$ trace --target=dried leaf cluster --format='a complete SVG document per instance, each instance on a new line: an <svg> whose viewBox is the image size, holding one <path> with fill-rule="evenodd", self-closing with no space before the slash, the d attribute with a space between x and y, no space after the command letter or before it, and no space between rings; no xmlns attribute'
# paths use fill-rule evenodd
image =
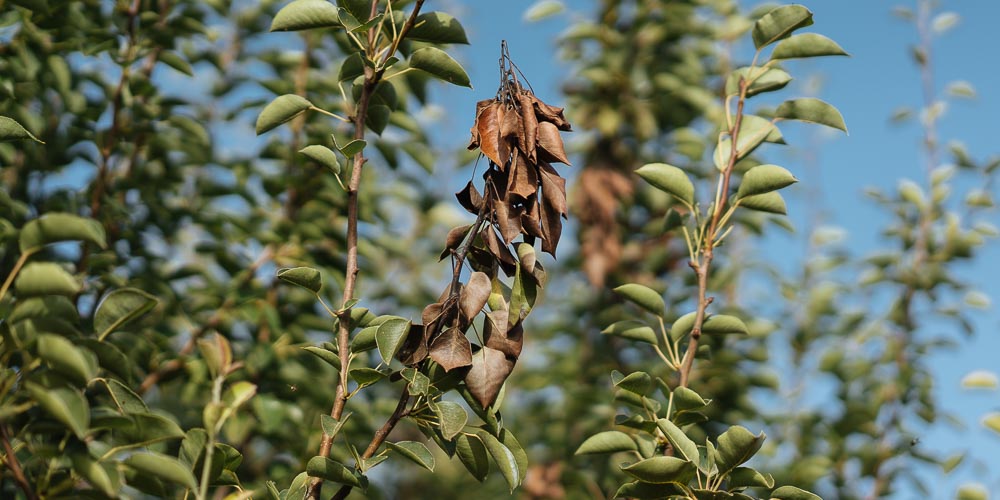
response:
<svg viewBox="0 0 1000 500"><path fill-rule="evenodd" d="M456 227L449 232L442 258L452 256L454 266L452 282L436 302L427 306L422 312L422 324L414 324L397 357L407 366L414 366L429 358L446 370L465 369L464 382L470 394L486 409L493 404L523 349L523 323L544 280L544 269L536 260L533 242L540 237L542 250L554 255L567 211L565 181L552 166L553 161L569 165L559 131L571 130L562 109L548 105L536 97L530 89L522 86L504 44L500 64L502 79L496 97L477 103L470 149L478 147L490 163L485 173L483 194L470 182L456 196L464 208L478 217L473 224ZM488 306L480 328L476 330L483 345L473 345L465 335L474 320ZM473 271L464 285L458 280L466 261ZM499 278L499 271L515 279L509 288ZM511 244L518 235L524 236L513 252Z"/></svg>

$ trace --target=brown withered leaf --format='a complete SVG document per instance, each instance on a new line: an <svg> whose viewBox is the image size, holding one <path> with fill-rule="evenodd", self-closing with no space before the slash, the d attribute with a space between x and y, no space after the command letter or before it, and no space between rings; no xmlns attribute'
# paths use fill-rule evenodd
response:
<svg viewBox="0 0 1000 500"><path fill-rule="evenodd" d="M502 104L495 100L493 103L486 106L478 113L476 120L476 126L479 136L479 148L484 155L496 164L500 165L503 163L500 157L498 149L499 145L500 129L499 114Z"/></svg>
<svg viewBox="0 0 1000 500"><path fill-rule="evenodd" d="M516 262L507 244L501 242L492 226L485 226L480 233L482 239L490 253L503 265L515 266ZM504 268L505 274L510 275L507 271L507 268ZM513 267L510 267L511 271L513 271Z"/></svg>
<svg viewBox="0 0 1000 500"><path fill-rule="evenodd" d="M508 314L507 310L490 311L484 324L484 339L486 346L501 351L509 358L516 360L519 358L523 347L523 329L521 319L507 331Z"/></svg>
<svg viewBox="0 0 1000 500"><path fill-rule="evenodd" d="M483 408L487 408L494 403L506 379L514 368L514 361L508 359L503 352L489 347L482 347L472 355L472 362L471 367L464 380L469 391Z"/></svg>
<svg viewBox="0 0 1000 500"><path fill-rule="evenodd" d="M490 279L484 272L473 272L470 276L467 284L463 287L460 298L460 310L463 317L466 321L471 321L483 308L486 304L492 289L492 284Z"/></svg>
<svg viewBox="0 0 1000 500"><path fill-rule="evenodd" d="M535 166L529 163L527 159L523 154L519 153L514 158L511 164L508 193L519 196L521 198L526 199L535 194L538 188L538 176Z"/></svg>
<svg viewBox="0 0 1000 500"><path fill-rule="evenodd" d="M590 283L597 288L603 287L607 276L618 264L622 255L622 247L620 229L616 215L620 200L630 197L633 191L633 184L626 174L608 167L591 165L583 169L578 180L573 201L573 211L581 226L581 253L583 257L583 269Z"/></svg>
<svg viewBox="0 0 1000 500"><path fill-rule="evenodd" d="M465 187L460 191L456 193L456 197L460 204L470 213L478 215L480 209L483 202L483 197L471 181L469 181Z"/></svg>
<svg viewBox="0 0 1000 500"><path fill-rule="evenodd" d="M463 225L451 229L447 235L445 248L439 256L439 261L443 260L454 252L459 247L472 226L470 225Z"/></svg>
<svg viewBox="0 0 1000 500"><path fill-rule="evenodd" d="M512 124L520 124L520 118L516 110L510 107L501 106L498 111L499 133L497 149L499 159L503 161L497 165L502 169L505 169L511 158L511 153L517 148L517 133L516 129L511 129Z"/></svg>
<svg viewBox="0 0 1000 500"><path fill-rule="evenodd" d="M554 256L561 235L562 221L566 213L565 179L561 178L549 164L540 163L543 191L542 190L541 212L544 238L542 244L542 250Z"/></svg>
<svg viewBox="0 0 1000 500"><path fill-rule="evenodd" d="M534 195L525 201L525 208L520 217L520 221L523 231L529 235L544 238L541 226L538 198Z"/></svg>
<svg viewBox="0 0 1000 500"><path fill-rule="evenodd" d="M493 203L495 222L500 231L501 236L504 242L509 244L521 231L521 227L519 218L519 214L512 213L508 196L505 192L503 197L499 196L494 197L495 202Z"/></svg>
<svg viewBox="0 0 1000 500"><path fill-rule="evenodd" d="M553 123L547 121L539 122L538 129L538 160L548 162L557 162L570 165L564 149L564 144L558 129Z"/></svg>
<svg viewBox="0 0 1000 500"><path fill-rule="evenodd" d="M501 124L500 131L500 136L501 140L509 141L512 146L516 145L519 134L523 127L520 117L515 108L509 106L505 111Z"/></svg>
<svg viewBox="0 0 1000 500"><path fill-rule="evenodd" d="M440 365L447 371L472 364L472 359L471 344L459 328L447 328L443 333L433 340L430 346L428 356Z"/></svg>
<svg viewBox="0 0 1000 500"><path fill-rule="evenodd" d="M412 366L417 364L424 360L428 355L428 333L423 325L415 324L411 324L410 330L405 341L395 356L406 366Z"/></svg>
<svg viewBox="0 0 1000 500"><path fill-rule="evenodd" d="M540 122L545 121L554 124L559 130L566 131L571 131L571 126L564 116L564 108L557 107L549 105L534 97L533 103L535 112Z"/></svg>
<svg viewBox="0 0 1000 500"><path fill-rule="evenodd" d="M473 150L479 147L480 139L477 123L475 123L474 123L470 130L471 134L470 144L468 146L468 150ZM495 99L487 99L485 100L477 101L475 115L478 123L478 118L483 109L490 105L492 103L496 101Z"/></svg>
<svg viewBox="0 0 1000 500"><path fill-rule="evenodd" d="M520 114L524 131L523 138L519 135L519 147L524 153L528 160L533 163L537 161L536 152L537 132L538 122L534 110L533 102L534 96L529 93L520 93L518 96L520 107Z"/></svg>

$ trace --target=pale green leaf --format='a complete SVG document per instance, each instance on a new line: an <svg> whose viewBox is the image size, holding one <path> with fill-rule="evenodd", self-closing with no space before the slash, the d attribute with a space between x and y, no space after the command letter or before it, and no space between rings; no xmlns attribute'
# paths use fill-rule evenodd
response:
<svg viewBox="0 0 1000 500"><path fill-rule="evenodd" d="M669 420L661 418L657 420L657 426L664 434L673 447L676 452L680 454L680 458L690 461L696 464L700 463L700 456L697 446L679 427Z"/></svg>
<svg viewBox="0 0 1000 500"><path fill-rule="evenodd" d="M94 317L94 329L98 334L98 339L103 339L108 335L151 311L159 302L157 298L141 290L133 288L123 288L108 293L98 307Z"/></svg>
<svg viewBox="0 0 1000 500"><path fill-rule="evenodd" d="M657 337L655 331L647 325L639 321L633 320L624 320L615 323L602 330L602 334L611 335L633 340L644 342L655 345L657 344Z"/></svg>
<svg viewBox="0 0 1000 500"><path fill-rule="evenodd" d="M388 442L386 443L388 447L401 456L420 466L425 468L433 473L435 465L435 460L429 449L423 443L412 441L401 441L396 443Z"/></svg>
<svg viewBox="0 0 1000 500"><path fill-rule="evenodd" d="M783 102L775 111L775 118L803 121L820 124L847 132L847 128L841 113L833 106L819 99L813 98L801 98Z"/></svg>
<svg viewBox="0 0 1000 500"><path fill-rule="evenodd" d="M709 315L703 322L701 331L705 334L740 334L749 335L749 329L742 320L734 316L724 315Z"/></svg>
<svg viewBox="0 0 1000 500"><path fill-rule="evenodd" d="M845 56L850 55L834 41L822 35L813 33L807 33L805 34L795 35L783 40L776 45L771 55L772 60L830 56Z"/></svg>
<svg viewBox="0 0 1000 500"><path fill-rule="evenodd" d="M296 267L294 268L287 268L278 270L277 277L283 281L296 285L316 293L320 291L322 287L322 281L321 276L318 270L308 267Z"/></svg>
<svg viewBox="0 0 1000 500"><path fill-rule="evenodd" d="M662 484L674 482L685 484L695 476L696 465L689 461L675 457L660 456L647 459L621 468L623 471L636 478L647 483Z"/></svg>
<svg viewBox="0 0 1000 500"><path fill-rule="evenodd" d="M811 11L800 5L785 5L774 9L756 21L753 28L752 35L755 47L759 49L786 37L796 30L813 24Z"/></svg>
<svg viewBox="0 0 1000 500"><path fill-rule="evenodd" d="M385 364L389 365L398 350L405 340L410 329L411 322L403 318L396 317L384 322L379 325L376 332L376 343L380 354Z"/></svg>
<svg viewBox="0 0 1000 500"><path fill-rule="evenodd" d="M726 83L726 95L738 95L740 91L739 84L741 78L750 81L746 94L749 97L762 93L783 89L793 78L786 72L778 68L764 67L742 67L730 73Z"/></svg>
<svg viewBox="0 0 1000 500"><path fill-rule="evenodd" d="M520 484L519 478L520 476L515 455L494 436L488 432L481 430L475 433L483 443L508 485L511 492Z"/></svg>
<svg viewBox="0 0 1000 500"><path fill-rule="evenodd" d="M819 496L807 491L791 486L783 486L771 492L771 500L823 500Z"/></svg>
<svg viewBox="0 0 1000 500"><path fill-rule="evenodd" d="M629 283L615 288L614 291L618 293L631 302L660 317L664 314L665 304L661 294L644 285L633 283Z"/></svg>
<svg viewBox="0 0 1000 500"><path fill-rule="evenodd" d="M98 367L97 357L92 353L75 345L69 340L61 336L52 334L40 334L37 341L38 354L52 369L67 376L80 386L86 386L96 375Z"/></svg>
<svg viewBox="0 0 1000 500"><path fill-rule="evenodd" d="M68 272L61 265L51 262L32 262L23 267L18 274L14 284L15 290L19 297L50 295L57 295L74 296L80 292L82 288L81 284Z"/></svg>
<svg viewBox="0 0 1000 500"><path fill-rule="evenodd" d="M361 487L361 483L358 477L353 474L350 470L340 463L325 457L319 456L313 456L307 464L306 471L309 476L322 478L330 481L355 487Z"/></svg>
<svg viewBox="0 0 1000 500"><path fill-rule="evenodd" d="M983 417L982 424L989 429L999 434L1000 434L1000 412L992 412Z"/></svg>
<svg viewBox="0 0 1000 500"><path fill-rule="evenodd" d="M26 223L19 235L19 247L22 253L37 251L46 245L63 241L85 241L93 244L101 248L106 248L106 238L103 226L98 222L92 219L66 213L49 213Z"/></svg>
<svg viewBox="0 0 1000 500"><path fill-rule="evenodd" d="M409 60L410 67L424 71L437 78L456 85L472 88L472 86L468 75L462 66L444 51L435 47L424 47L414 51Z"/></svg>
<svg viewBox="0 0 1000 500"><path fill-rule="evenodd" d="M320 164L330 169L334 174L339 175L341 171L340 164L336 155L331 149L321 145L311 145L299 150L299 152Z"/></svg>
<svg viewBox="0 0 1000 500"><path fill-rule="evenodd" d="M718 456L716 461L720 474L724 474L747 461L760 450L766 437L762 431L759 435L754 435L748 430L741 426L732 426L717 438L717 450Z"/></svg>
<svg viewBox="0 0 1000 500"><path fill-rule="evenodd" d="M271 24L270 31L295 31L316 28L341 26L339 10L334 4L326 0L294 0L277 12Z"/></svg>
<svg viewBox="0 0 1000 500"><path fill-rule="evenodd" d="M176 458L155 452L137 452L125 459L124 463L138 472L181 485L192 490L197 489L197 483L191 470Z"/></svg>
<svg viewBox="0 0 1000 500"><path fill-rule="evenodd" d="M434 412L437 416L440 424L439 429L442 435L446 440L450 440L460 433L465 426L468 420L468 415L465 409L457 403L449 401L439 401L434 408Z"/></svg>
<svg viewBox="0 0 1000 500"><path fill-rule="evenodd" d="M962 388L967 389L997 389L1000 385L997 374L993 372L985 370L977 370L967 374L962 378L961 383Z"/></svg>
<svg viewBox="0 0 1000 500"><path fill-rule="evenodd" d="M87 400L80 391L62 387L58 388L50 388L28 381L24 387L35 401L48 413L71 430L77 438L83 440L90 425L90 412Z"/></svg>
<svg viewBox="0 0 1000 500"><path fill-rule="evenodd" d="M694 186L688 175L681 169L675 166L663 163L651 163L643 166L636 170L636 174L658 189L672 195L685 203L689 206L693 206L694 202Z"/></svg>
<svg viewBox="0 0 1000 500"><path fill-rule="evenodd" d="M789 171L779 166L767 164L753 167L745 173L737 191L737 197L761 194L782 189L798 181Z"/></svg>
<svg viewBox="0 0 1000 500"><path fill-rule="evenodd" d="M282 124L291 120L303 112L312 107L312 103L303 97L293 94L286 94L276 98L263 109L257 119L255 127L256 134L260 135ZM323 3L328 3L322 0L295 0L298 1L320 1Z"/></svg>
<svg viewBox="0 0 1000 500"><path fill-rule="evenodd" d="M45 143L37 138L15 120L4 116L0 116L0 142L18 141L19 140L29 139L43 144Z"/></svg>
<svg viewBox="0 0 1000 500"><path fill-rule="evenodd" d="M604 454L625 451L634 451L638 449L635 441L628 434L618 431L604 431L590 437L583 442L576 451L574 455L595 454Z"/></svg>
<svg viewBox="0 0 1000 500"><path fill-rule="evenodd" d="M560 0L538 0L526 10L523 16L524 20L530 22L537 22L565 11L565 5Z"/></svg>
<svg viewBox="0 0 1000 500"><path fill-rule="evenodd" d="M744 197L739 199L738 202L741 207L759 211L783 215L787 214L787 207L783 198L778 192L769 192L763 194Z"/></svg>
<svg viewBox="0 0 1000 500"><path fill-rule="evenodd" d="M406 39L442 44L469 44L464 28L452 15L442 12L427 12L419 15L416 19L413 28L406 34Z"/></svg>

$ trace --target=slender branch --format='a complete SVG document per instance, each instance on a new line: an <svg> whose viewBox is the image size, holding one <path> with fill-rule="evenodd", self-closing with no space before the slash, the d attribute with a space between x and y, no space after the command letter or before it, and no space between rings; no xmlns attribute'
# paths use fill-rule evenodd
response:
<svg viewBox="0 0 1000 500"><path fill-rule="evenodd" d="M11 447L9 436L6 425L0 425L0 436L6 457L4 461L11 471L15 480L26 496L28 500L36 500L37 498L20 465L12 446Z"/></svg>
<svg viewBox="0 0 1000 500"><path fill-rule="evenodd" d="M728 200L731 176L739 156L737 144L742 122L748 82L742 77L740 83L740 91L736 114L729 135L731 146L730 156L725 169L721 174L713 214L708 226L708 229L699 242L702 247L700 259L689 263L698 277L698 304L695 321L691 331L688 346L681 364L679 386L688 387L696 353L698 347L707 309L714 299L707 296L707 282L711 264L714 258L715 237Z"/></svg>
<svg viewBox="0 0 1000 500"><path fill-rule="evenodd" d="M349 395L346 387L350 362L350 350L351 310L350 303L353 299L359 270L358 259L358 195L363 167L366 161L363 150L354 155L350 181L347 189L348 221L346 242L347 252L344 287L337 334L338 354L341 365L334 403L330 415L337 420L341 418ZM354 140L363 140L365 136L367 115L371 98L382 78L385 69L376 70L366 66L364 81L354 117ZM393 55L399 43L413 26L425 0L417 0L410 15L389 51L385 55L385 60ZM333 441L331 437L324 434L320 445L319 456L329 457ZM317 478L310 486L307 498L318 500L321 493L322 480ZM375 27L368 29L369 52L374 52ZM370 20L377 15L378 0L372 0ZM409 396L404 389L404 395Z"/></svg>
<svg viewBox="0 0 1000 500"><path fill-rule="evenodd" d="M361 456L361 460L366 460L374 456L378 450L398 423L411 412L407 409L410 398L408 387L404 387L399 400L395 409L383 425L377 430L365 451ZM343 485L332 498L334 500L342 500L347 497L352 489L350 485ZM362 464L356 464L359 468Z"/></svg>
<svg viewBox="0 0 1000 500"><path fill-rule="evenodd" d="M0 287L0 299L2 299L13 282L16 276L27 260L33 252L28 251L21 254L11 271Z"/></svg>

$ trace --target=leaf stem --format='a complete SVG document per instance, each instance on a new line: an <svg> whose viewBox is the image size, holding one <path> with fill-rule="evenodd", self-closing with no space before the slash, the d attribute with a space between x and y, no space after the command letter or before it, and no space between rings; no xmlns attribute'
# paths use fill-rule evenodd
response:
<svg viewBox="0 0 1000 500"><path fill-rule="evenodd" d="M21 254L10 273L0 288L0 300L2 300L21 268L23 267L27 260L34 252L30 250Z"/></svg>

